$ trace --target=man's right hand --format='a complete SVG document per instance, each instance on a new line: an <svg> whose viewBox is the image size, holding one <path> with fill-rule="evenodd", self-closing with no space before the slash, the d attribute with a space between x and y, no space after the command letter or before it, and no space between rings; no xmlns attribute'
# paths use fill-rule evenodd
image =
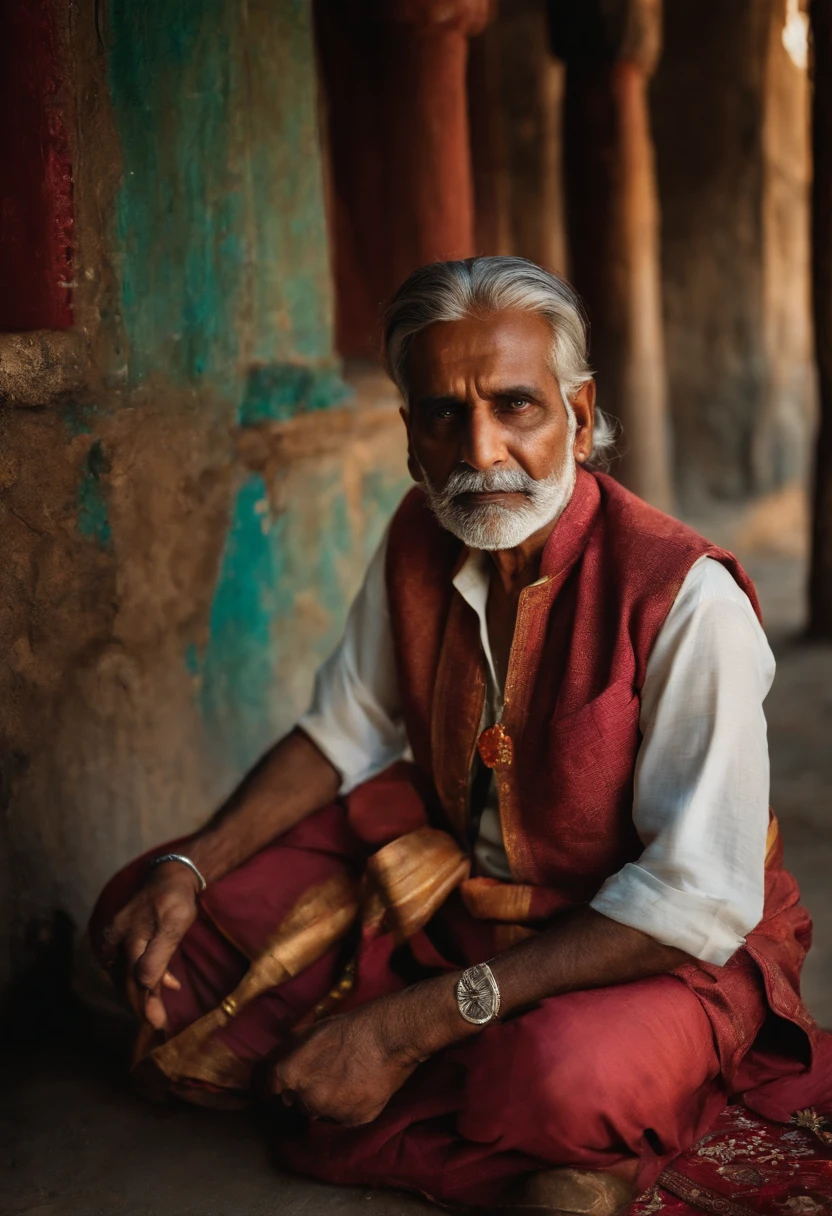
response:
<svg viewBox="0 0 832 1216"><path fill-rule="evenodd" d="M126 989L134 1009L158 1029L166 1028L167 1018L162 996L163 987L179 989L180 983L168 970L168 963L196 917L198 882L195 875L181 863L167 862L154 869L147 882L104 931L100 953L101 961L106 967L115 969L122 965L126 970Z"/></svg>

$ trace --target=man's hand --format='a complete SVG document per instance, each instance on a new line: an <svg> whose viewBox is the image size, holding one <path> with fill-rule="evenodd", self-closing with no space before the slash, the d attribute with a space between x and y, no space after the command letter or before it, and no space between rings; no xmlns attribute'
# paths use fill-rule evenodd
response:
<svg viewBox="0 0 832 1216"><path fill-rule="evenodd" d="M326 1118L351 1127L370 1122L380 1114L391 1097L404 1083L418 1064L418 1057L392 1043L390 1019L396 1020L395 997L376 1000L347 1013L328 1018L310 1030L290 1052L272 1068L269 1087L288 1105L296 1105L312 1118Z"/></svg>
<svg viewBox="0 0 832 1216"><path fill-rule="evenodd" d="M165 1029L167 1019L162 994L163 988L180 988L179 982L167 970L169 961L197 915L197 878L187 867L175 862L167 862L155 869L145 885L121 911L104 931L100 957L105 966L116 969L120 964L126 968L126 989L134 1009L158 1029Z"/></svg>
<svg viewBox="0 0 832 1216"><path fill-rule="evenodd" d="M307 816L334 800L342 782L338 771L303 731L297 728L271 748L205 828L187 841L188 854L208 883L216 882ZM161 1030L167 1024L161 990L181 986L167 970L170 959L196 917L197 878L183 865L170 861L153 870L145 886L115 918L95 944L104 966L125 970L127 993L136 1011Z"/></svg>
<svg viewBox="0 0 832 1216"><path fill-rule="evenodd" d="M481 1031L461 1017L454 992L459 973L443 973L396 994L378 998L345 1014L329 1018L308 1032L271 1071L270 1086L288 1105L297 1104L309 1117L330 1119L351 1127L373 1121L422 1060ZM490 964L501 991L501 1017L509 1016L559 993L623 983L669 971L691 960L682 952L662 944L643 933L609 919L588 907L573 909L548 930L523 941L493 959Z"/></svg>

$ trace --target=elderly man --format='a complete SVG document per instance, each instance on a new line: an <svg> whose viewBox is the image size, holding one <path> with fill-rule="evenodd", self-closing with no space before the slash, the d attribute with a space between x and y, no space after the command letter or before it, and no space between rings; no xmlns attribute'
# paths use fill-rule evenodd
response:
<svg viewBox="0 0 832 1216"><path fill-rule="evenodd" d="M143 1065L177 1094L208 1104L242 1101L259 1078L292 1107L279 1150L287 1164L325 1180L410 1187L444 1202L515 1211L615 1213L706 1131L731 1095L768 1087L806 1070L819 1034L798 996L798 976L811 933L770 814L764 701L775 671L752 585L733 556L645 504L601 472L612 429L596 406L580 304L563 280L522 259L493 257L431 265L412 274L389 306L385 331L386 363L403 396L409 467L417 486L402 502L367 573L338 649L318 673L312 707L203 831L136 861L108 885L92 925L108 966L126 962L128 988L156 1038L143 1037Z"/></svg>

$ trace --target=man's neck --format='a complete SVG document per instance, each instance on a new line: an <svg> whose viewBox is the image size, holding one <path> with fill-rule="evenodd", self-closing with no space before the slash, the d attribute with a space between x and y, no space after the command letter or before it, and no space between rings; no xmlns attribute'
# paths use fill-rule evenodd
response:
<svg viewBox="0 0 832 1216"><path fill-rule="evenodd" d="M507 598L516 602L524 588L535 582L540 576L541 558L547 543L574 494L578 469L573 463L571 484L563 502L553 519L525 540L522 544L510 549L489 551L489 556ZM561 469L561 477L566 476L565 469Z"/></svg>
<svg viewBox="0 0 832 1216"><path fill-rule="evenodd" d="M538 579L543 551L560 517L560 516L536 532L520 545L510 549L489 551L489 556L507 596L514 599L518 598L523 589Z"/></svg>

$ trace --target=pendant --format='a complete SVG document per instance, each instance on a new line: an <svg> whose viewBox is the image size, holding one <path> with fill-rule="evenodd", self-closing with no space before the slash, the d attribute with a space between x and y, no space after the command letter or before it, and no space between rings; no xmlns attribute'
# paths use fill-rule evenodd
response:
<svg viewBox="0 0 832 1216"><path fill-rule="evenodd" d="M513 740L500 722L483 731L480 735L477 744L479 754L484 764L491 769L497 770L509 768L513 762Z"/></svg>

